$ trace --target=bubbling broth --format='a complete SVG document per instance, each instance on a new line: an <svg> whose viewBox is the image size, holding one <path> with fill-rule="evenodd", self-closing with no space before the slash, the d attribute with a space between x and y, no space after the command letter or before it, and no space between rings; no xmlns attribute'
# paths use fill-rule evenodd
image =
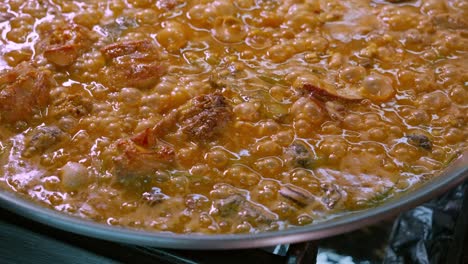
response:
<svg viewBox="0 0 468 264"><path fill-rule="evenodd" d="M311 224L325 220L338 214L370 208L437 175L458 155L467 149L468 59L468 3L462 0L376 1L362 0L285 0L184 1L174 0L80 0L7 0L0 3L0 186L61 212L113 225L179 233L255 233Z"/></svg>

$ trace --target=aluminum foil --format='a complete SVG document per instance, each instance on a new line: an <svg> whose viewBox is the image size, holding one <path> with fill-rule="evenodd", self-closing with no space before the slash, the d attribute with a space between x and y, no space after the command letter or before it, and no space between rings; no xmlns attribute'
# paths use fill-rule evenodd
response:
<svg viewBox="0 0 468 264"><path fill-rule="evenodd" d="M357 263L361 264L370 263L399 264L408 263L424 264L443 263L463 263L464 254L464 245L467 244L468 234L466 229L468 224L468 183L465 183L436 199L403 213L395 219L391 220L347 234L320 241L317 258L317 264L352 264Z"/></svg>

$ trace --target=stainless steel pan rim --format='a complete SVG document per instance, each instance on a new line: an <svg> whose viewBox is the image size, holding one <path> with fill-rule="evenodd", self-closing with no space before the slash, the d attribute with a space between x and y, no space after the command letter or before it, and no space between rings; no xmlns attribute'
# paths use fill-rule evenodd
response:
<svg viewBox="0 0 468 264"><path fill-rule="evenodd" d="M417 189L377 207L350 214L328 221L307 226L278 231L253 234L219 235L179 234L138 230L110 226L71 216L38 205L5 190L0 190L0 206L21 215L47 225L71 232L96 238L131 244L166 248L189 249L235 249L252 248L314 240L347 232L369 225L399 213L424 202L453 188L468 178L468 155L465 153L455 161L440 175Z"/></svg>

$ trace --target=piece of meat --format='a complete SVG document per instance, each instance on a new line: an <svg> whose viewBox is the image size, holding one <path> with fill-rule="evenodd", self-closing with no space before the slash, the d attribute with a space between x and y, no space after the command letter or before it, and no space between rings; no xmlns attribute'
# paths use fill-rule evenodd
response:
<svg viewBox="0 0 468 264"><path fill-rule="evenodd" d="M42 32L43 40L38 43L38 51L43 53L44 57L49 61L58 66L66 66L70 65L82 54L88 49L89 49L96 39L88 29L80 25L63 23L57 23L52 25L51 29Z"/></svg>
<svg viewBox="0 0 468 264"><path fill-rule="evenodd" d="M163 136L171 130L173 129L177 121L177 114L178 114L177 110L173 110L162 118L153 128L148 128L141 132L131 138L132 141L141 146L146 147L150 147L156 143L159 139L159 138Z"/></svg>
<svg viewBox="0 0 468 264"><path fill-rule="evenodd" d="M117 142L114 147L116 148L118 154L113 159L113 173L116 177L118 183L125 186L137 187L143 187L150 182L157 170L167 169L169 164L173 163L175 159L175 153L173 148L169 145L159 141L150 148L145 148L137 145L130 139L122 139Z"/></svg>
<svg viewBox="0 0 468 264"><path fill-rule="evenodd" d="M432 149L432 143L430 139L426 136L421 134L411 134L406 136L407 140L408 138L408 143L409 143L417 147L419 147L428 151L431 151Z"/></svg>
<svg viewBox="0 0 468 264"><path fill-rule="evenodd" d="M230 119L232 114L232 110L225 97L218 93L203 95L195 97L188 102L177 109L172 111L165 116L152 128L146 130L131 138L133 141L142 146L150 146L154 144L158 138L166 134L170 131L176 128L176 124L180 130L194 140L204 142L202 141L210 140L217 136L226 125Z"/></svg>
<svg viewBox="0 0 468 264"><path fill-rule="evenodd" d="M49 101L49 91L55 84L50 72L46 70L40 70L25 62L23 62L10 71L0 75L0 112L1 122L12 123L19 121L27 121L33 114L47 105Z"/></svg>
<svg viewBox="0 0 468 264"><path fill-rule="evenodd" d="M304 207L310 204L315 201L314 197L307 191L299 187L292 185L285 185L280 188L279 193L282 196L298 205L302 207Z"/></svg>
<svg viewBox="0 0 468 264"><path fill-rule="evenodd" d="M184 105L168 114L153 127L146 130L130 138L120 140L114 145L117 151L117 155L113 160L113 171L117 178L118 182L124 185L143 186L145 182L150 181L157 170L166 169L170 164L174 166L175 154L174 149L169 145L163 142L160 138L173 129L179 128L193 139L204 141L213 138L225 124L230 116L230 108L223 96L218 94L197 96Z"/></svg>
<svg viewBox="0 0 468 264"><path fill-rule="evenodd" d="M246 200L246 198L239 194L234 194L222 199L220 199L213 202L213 207L217 209L217 211L221 217L226 218L235 218L246 221L251 221L257 223L264 223L268 224L278 219L274 214L259 206L251 202Z"/></svg>
<svg viewBox="0 0 468 264"><path fill-rule="evenodd" d="M304 144L297 142L295 142L285 149L284 154L286 163L293 167L298 167L302 168L311 169L315 164L314 165L314 160L311 153L310 152Z"/></svg>
<svg viewBox="0 0 468 264"><path fill-rule="evenodd" d="M244 202L245 199L239 194L235 194L222 199L218 200L214 203L214 207L218 209L220 216L225 217L231 217L237 215L240 209L240 207Z"/></svg>
<svg viewBox="0 0 468 264"><path fill-rule="evenodd" d="M340 89L338 89L333 85L321 79L317 76L312 74L307 74L297 77L292 86L297 89L303 93L324 102L329 101L337 100L344 101L359 101L365 98L363 96L357 87L347 87Z"/></svg>
<svg viewBox="0 0 468 264"><path fill-rule="evenodd" d="M108 59L114 59L122 56L126 56L141 57L143 58L147 56L153 56L158 57L157 52L156 46L149 40L139 40L135 41L127 41L114 43L106 46L101 49L102 54Z"/></svg>
<svg viewBox="0 0 468 264"><path fill-rule="evenodd" d="M38 153L42 153L59 143L66 138L66 134L56 126L42 126L37 128L32 131L30 136L26 137L25 142L25 150L23 155L28 156Z"/></svg>
<svg viewBox="0 0 468 264"><path fill-rule="evenodd" d="M301 92L303 96L308 97L321 107L321 108L327 112L330 117L335 120L342 120L346 114L346 104L361 102L365 98L357 88L353 87L348 87L338 90L332 85L320 79L314 75L305 75L297 78L294 83L293 86Z"/></svg>
<svg viewBox="0 0 468 264"><path fill-rule="evenodd" d="M225 97L219 94L210 94L208 95L204 95L193 98L189 103L181 108L179 112L179 123L182 130L185 134L189 135L189 137L198 140L207 140L211 139L217 135L227 123L231 116L231 109Z"/></svg>
<svg viewBox="0 0 468 264"><path fill-rule="evenodd" d="M135 41L126 41L114 43L106 46L101 49L101 53L107 58L107 64L100 72L100 76L103 81L103 84L114 90L126 87L132 87L141 89L148 88L157 83L160 77L166 73L166 66L161 63L157 46L150 40L139 40Z"/></svg>
<svg viewBox="0 0 468 264"><path fill-rule="evenodd" d="M70 116L77 118L84 116L91 112L93 108L93 104L91 100L87 98L77 94L68 95L57 100L52 103L49 112L50 115L55 117Z"/></svg>
<svg viewBox="0 0 468 264"><path fill-rule="evenodd" d="M342 90L338 91L330 85L325 85L319 86L309 83L303 84L303 89L307 92L312 96L322 101L334 100L355 101L359 101L365 98L356 91L352 90Z"/></svg>

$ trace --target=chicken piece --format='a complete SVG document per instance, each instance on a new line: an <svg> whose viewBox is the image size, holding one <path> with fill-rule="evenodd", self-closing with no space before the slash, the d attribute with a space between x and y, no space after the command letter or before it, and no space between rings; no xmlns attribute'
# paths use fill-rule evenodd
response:
<svg viewBox="0 0 468 264"><path fill-rule="evenodd" d="M150 148L146 148L138 145L130 139L121 139L114 146L119 154L113 158L113 172L116 177L118 183L126 186L139 187L143 187L150 182L157 170L167 169L169 165L173 163L175 159L175 152L171 146L160 141L159 141Z"/></svg>
<svg viewBox="0 0 468 264"><path fill-rule="evenodd" d="M187 103L166 115L162 120L152 128L142 132L132 138L133 141L142 146L152 146L157 140L157 138L166 134L171 130L175 128L177 124L182 131L192 139L199 141L204 141L212 139L218 135L230 119L232 111L225 97L218 93L198 96L192 99Z"/></svg>
<svg viewBox="0 0 468 264"><path fill-rule="evenodd" d="M66 134L56 126L42 126L37 128L32 131L32 135L27 137L25 141L25 150L23 154L27 157L37 153L42 153L64 140L66 138Z"/></svg>
<svg viewBox="0 0 468 264"><path fill-rule="evenodd" d="M68 95L57 100L57 101L53 102L49 110L50 115L58 117L67 116L72 116L76 118L84 116L91 112L93 108L93 105L91 100L80 95L75 94L73 95Z"/></svg>
<svg viewBox="0 0 468 264"><path fill-rule="evenodd" d="M107 65L101 70L100 74L103 84L114 90L126 87L132 87L141 89L148 88L155 84L166 71L166 66L160 62L159 53L155 44L149 40L139 40L135 41L127 41L114 43L106 46L101 49L101 53L107 58Z"/></svg>
<svg viewBox="0 0 468 264"><path fill-rule="evenodd" d="M10 71L0 75L0 118L2 122L13 123L19 121L25 121L31 117L36 112L47 105L49 101L49 91L55 84L50 72L45 70L40 70L25 62L23 62Z"/></svg>
<svg viewBox="0 0 468 264"><path fill-rule="evenodd" d="M82 26L74 24L59 23L52 25L51 29L50 29L42 33L43 37L42 41L38 43L38 51L43 52L44 58L58 66L66 66L70 65L82 54L88 49L89 49L95 40L93 34L86 28Z"/></svg>

